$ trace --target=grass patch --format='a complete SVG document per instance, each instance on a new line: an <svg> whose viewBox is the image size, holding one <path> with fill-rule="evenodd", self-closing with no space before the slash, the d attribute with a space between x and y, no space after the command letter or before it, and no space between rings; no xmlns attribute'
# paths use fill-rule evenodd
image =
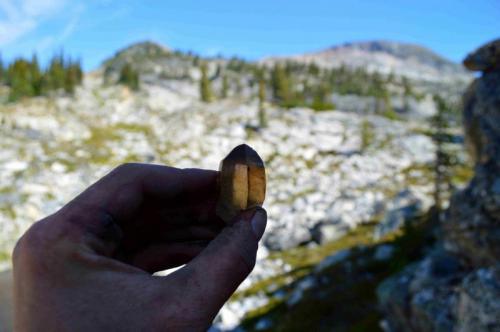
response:
<svg viewBox="0 0 500 332"><path fill-rule="evenodd" d="M374 244L373 233L376 223L368 223L360 225L338 240L314 247L310 248L305 246L293 248L289 250L281 252L271 253L269 258L274 259L279 258L291 265L294 269L299 268L310 267L318 263L327 256L340 250L351 248L356 246Z"/></svg>

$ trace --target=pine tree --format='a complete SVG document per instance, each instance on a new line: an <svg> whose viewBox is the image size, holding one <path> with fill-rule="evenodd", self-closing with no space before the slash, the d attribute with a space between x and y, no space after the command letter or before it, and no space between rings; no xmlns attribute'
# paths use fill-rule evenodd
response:
<svg viewBox="0 0 500 332"><path fill-rule="evenodd" d="M222 85L221 94L221 98L224 99L228 97L229 83L227 75L228 74L224 74L222 78Z"/></svg>
<svg viewBox="0 0 500 332"><path fill-rule="evenodd" d="M436 151L434 167L434 200L436 208L441 209L444 200L447 195L449 195L452 188L451 180L452 166L453 166L452 157L449 151L446 151L444 143L446 142L446 131L448 127L448 123L447 118L450 114L450 109L444 100L440 96L436 95L433 97L437 107L437 113L431 119L431 123L434 132L433 139L436 145Z"/></svg>
<svg viewBox="0 0 500 332"><path fill-rule="evenodd" d="M258 113L259 119L259 126L262 128L267 127L267 119L265 109L266 91L265 80L262 78L260 78L259 81L258 100L259 98L259 115Z"/></svg>
<svg viewBox="0 0 500 332"><path fill-rule="evenodd" d="M74 69L76 73L77 83L79 86L83 81L83 71L81 61L79 58L77 61L73 63Z"/></svg>
<svg viewBox="0 0 500 332"><path fill-rule="evenodd" d="M64 89L66 93L73 94L75 90L75 87L78 83L78 69L75 63L73 63L69 60L68 59L67 64L65 70L65 74Z"/></svg>
<svg viewBox="0 0 500 332"><path fill-rule="evenodd" d="M273 94L273 98L277 103L282 105L286 104L290 101L291 97L290 81L288 75L286 71L281 64L277 63L274 67L271 73L271 86Z"/></svg>
<svg viewBox="0 0 500 332"><path fill-rule="evenodd" d="M30 65L30 77L34 95L39 96L42 94L42 74L36 54L33 54L32 59Z"/></svg>
<svg viewBox="0 0 500 332"><path fill-rule="evenodd" d="M213 99L213 94L211 86L211 83L208 77L208 68L206 63L202 63L201 67L200 92L201 100L204 102L211 102Z"/></svg>
<svg viewBox="0 0 500 332"><path fill-rule="evenodd" d="M139 88L139 75L137 71L133 69L131 65L127 63L121 68L118 82L121 84L128 86L130 89L134 90L138 90Z"/></svg>
<svg viewBox="0 0 500 332"><path fill-rule="evenodd" d="M313 100L311 106L313 109L318 111L325 110L333 109L335 108L332 102L328 100L329 96L330 98L331 90L330 86L326 83L320 83L315 89L314 93L313 94Z"/></svg>
<svg viewBox="0 0 500 332"><path fill-rule="evenodd" d="M382 115L389 119L393 120L397 120L398 116L394 109L392 105L391 98L389 93L386 89L382 89L381 96L376 99L376 111L377 113Z"/></svg>
<svg viewBox="0 0 500 332"><path fill-rule="evenodd" d="M28 97L34 95L34 91L31 80L31 63L23 59L17 59L8 67L8 73L7 77L8 81L8 85L10 86L9 101L15 101L23 97Z"/></svg>
<svg viewBox="0 0 500 332"><path fill-rule="evenodd" d="M56 90L64 88L65 82L65 66L63 53L61 52L60 54L53 57L50 62L48 69L46 73L47 76L45 80L43 80L47 82L47 87L43 87L47 90Z"/></svg>
<svg viewBox="0 0 500 332"><path fill-rule="evenodd" d="M308 67L308 74L311 76L316 77L318 76L320 72L320 68L314 63L310 63Z"/></svg>
<svg viewBox="0 0 500 332"><path fill-rule="evenodd" d="M361 152L365 151L373 141L375 135L372 123L365 119L361 122L360 128L361 144L360 148Z"/></svg>
<svg viewBox="0 0 500 332"><path fill-rule="evenodd" d="M5 83L6 79L5 74L6 76L6 70L5 72L4 64L0 53L0 85Z"/></svg>
<svg viewBox="0 0 500 332"><path fill-rule="evenodd" d="M409 97L413 95L414 94L413 89L409 80L405 77L403 77L402 80L403 92L405 97Z"/></svg>

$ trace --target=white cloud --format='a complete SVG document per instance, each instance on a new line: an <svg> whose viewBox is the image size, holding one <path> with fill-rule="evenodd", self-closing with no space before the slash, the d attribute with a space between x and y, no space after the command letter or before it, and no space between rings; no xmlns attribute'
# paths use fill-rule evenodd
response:
<svg viewBox="0 0 500 332"><path fill-rule="evenodd" d="M64 7L66 0L22 0L21 3L22 12L26 15L32 17L50 16L52 14L58 11Z"/></svg>
<svg viewBox="0 0 500 332"><path fill-rule="evenodd" d="M37 28L40 24L49 19L62 12L69 0L0 0L0 46L5 46L18 40ZM63 31L63 35L69 36L74 29L76 24L72 19Z"/></svg>
<svg viewBox="0 0 500 332"><path fill-rule="evenodd" d="M0 21L0 46L6 45L16 40L23 35L30 31L34 29L36 25L36 21L32 19L21 20L16 22L8 21Z"/></svg>
<svg viewBox="0 0 500 332"><path fill-rule="evenodd" d="M46 36L41 38L36 44L34 49L38 52L43 52L52 48L54 48L54 46L62 44L65 40L69 38L75 30L78 24L79 20L79 14L75 14L67 23L63 29L59 34Z"/></svg>

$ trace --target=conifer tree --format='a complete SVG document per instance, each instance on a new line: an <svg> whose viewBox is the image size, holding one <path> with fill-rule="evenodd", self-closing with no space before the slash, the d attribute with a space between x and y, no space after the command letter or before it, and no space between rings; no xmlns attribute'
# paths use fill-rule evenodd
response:
<svg viewBox="0 0 500 332"><path fill-rule="evenodd" d="M0 84L4 84L6 80L6 76L5 78L6 72L4 66L4 64L0 53Z"/></svg>
<svg viewBox="0 0 500 332"><path fill-rule="evenodd" d="M437 112L431 119L431 123L434 132L433 139L436 145L436 150L434 168L434 199L436 208L441 209L443 201L446 195L450 193L452 186L451 179L452 175L453 159L451 153L445 149L446 135L446 131L448 127L448 118L450 115L450 109L443 98L435 94L434 98L437 108Z"/></svg>
<svg viewBox="0 0 500 332"><path fill-rule="evenodd" d="M408 97L413 95L414 94L410 81L405 77L403 77L402 80L402 84L404 92L403 92L405 97Z"/></svg>
<svg viewBox="0 0 500 332"><path fill-rule="evenodd" d="M137 71L133 69L131 65L127 63L121 68L118 82L121 84L128 86L130 89L134 90L138 90L139 88L139 75Z"/></svg>
<svg viewBox="0 0 500 332"><path fill-rule="evenodd" d="M17 59L9 66L8 73L8 85L10 86L9 101L15 101L23 97L34 96L34 91L31 80L31 66L29 62L23 59Z"/></svg>
<svg viewBox="0 0 500 332"><path fill-rule="evenodd" d="M259 88L258 92L259 106L259 125L262 129L263 128L267 126L267 119L265 110L266 90L265 81L263 77L262 76L259 80Z"/></svg>
<svg viewBox="0 0 500 332"><path fill-rule="evenodd" d="M374 131L373 125L367 120L365 119L361 122L360 127L361 144L360 148L361 152L364 152L369 146L372 142L375 136Z"/></svg>
<svg viewBox="0 0 500 332"><path fill-rule="evenodd" d="M313 109L318 111L331 109L335 108L332 102L327 99L330 97L331 90L330 86L326 83L320 83L315 89L311 106Z"/></svg>
<svg viewBox="0 0 500 332"><path fill-rule="evenodd" d="M47 77L46 81L48 86L47 85L47 90L54 90L63 89L65 82L65 66L63 53L60 54L53 57L50 62L48 69L46 73Z"/></svg>
<svg viewBox="0 0 500 332"><path fill-rule="evenodd" d="M408 79L405 77L402 78L403 92L403 107L405 111L409 111L410 109L410 105L409 98L414 94L410 83Z"/></svg>
<svg viewBox="0 0 500 332"><path fill-rule="evenodd" d="M229 83L227 75L228 74L224 74L222 78L222 85L221 94L221 98L224 99L228 97Z"/></svg>
<svg viewBox="0 0 500 332"><path fill-rule="evenodd" d="M83 81L83 71L81 61L80 59L73 63L73 64L76 75L77 83L78 85L82 83Z"/></svg>
<svg viewBox="0 0 500 332"><path fill-rule="evenodd" d="M78 83L78 70L76 66L76 64L74 64L70 61L68 61L67 66L65 69L65 74L64 89L66 93L73 94L75 90L75 87Z"/></svg>
<svg viewBox="0 0 500 332"><path fill-rule="evenodd" d="M376 99L377 100L376 111L377 113L382 115L389 119L394 120L398 119L398 116L394 109L392 105L391 98L389 93L386 89L382 89L381 96Z"/></svg>
<svg viewBox="0 0 500 332"><path fill-rule="evenodd" d="M83 76L80 62L73 62L69 59L65 60L62 53L54 56L51 60L46 70L42 71L40 67L37 55L33 54L31 60L19 58L10 63L7 70L2 70L4 66L0 66L2 74L0 79L10 87L9 100L15 101L23 97L39 96L52 90L56 90L64 88L65 91L72 93L76 85L80 84Z"/></svg>
<svg viewBox="0 0 500 332"><path fill-rule="evenodd" d="M273 95L273 99L279 104L285 104L289 102L291 98L290 85L289 78L285 69L281 64L277 63L274 67L271 73L271 84Z"/></svg>
<svg viewBox="0 0 500 332"><path fill-rule="evenodd" d="M206 63L202 63L201 67L200 92L201 100L204 102L211 102L213 99L213 94L211 86L211 83L208 77L208 68Z"/></svg>
<svg viewBox="0 0 500 332"><path fill-rule="evenodd" d="M42 74L36 54L33 54L32 59L30 65L30 78L33 89L33 94L39 97L42 93Z"/></svg>
<svg viewBox="0 0 500 332"><path fill-rule="evenodd" d="M310 63L308 67L308 73L310 76L317 77L319 75L320 71L319 67L314 63Z"/></svg>

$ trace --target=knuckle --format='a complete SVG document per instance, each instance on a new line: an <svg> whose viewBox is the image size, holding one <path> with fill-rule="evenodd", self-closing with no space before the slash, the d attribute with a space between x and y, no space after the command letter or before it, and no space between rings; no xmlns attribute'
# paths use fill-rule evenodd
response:
<svg viewBox="0 0 500 332"><path fill-rule="evenodd" d="M57 223L50 217L33 224L16 243L13 253L13 259L14 267L21 266L30 270L43 270L47 269L49 265L52 266L60 261L61 247L61 239L67 236L70 228L62 226Z"/></svg>
<svg viewBox="0 0 500 332"><path fill-rule="evenodd" d="M13 259L14 263L26 260L31 261L36 261L38 256L43 255L43 253L50 242L47 236L45 221L46 220L42 220L32 225L17 242L14 249L13 254Z"/></svg>
<svg viewBox="0 0 500 332"><path fill-rule="evenodd" d="M140 164L138 163L125 163L116 167L113 171L114 174L119 174L121 175L128 174L136 172L139 167L140 169Z"/></svg>

